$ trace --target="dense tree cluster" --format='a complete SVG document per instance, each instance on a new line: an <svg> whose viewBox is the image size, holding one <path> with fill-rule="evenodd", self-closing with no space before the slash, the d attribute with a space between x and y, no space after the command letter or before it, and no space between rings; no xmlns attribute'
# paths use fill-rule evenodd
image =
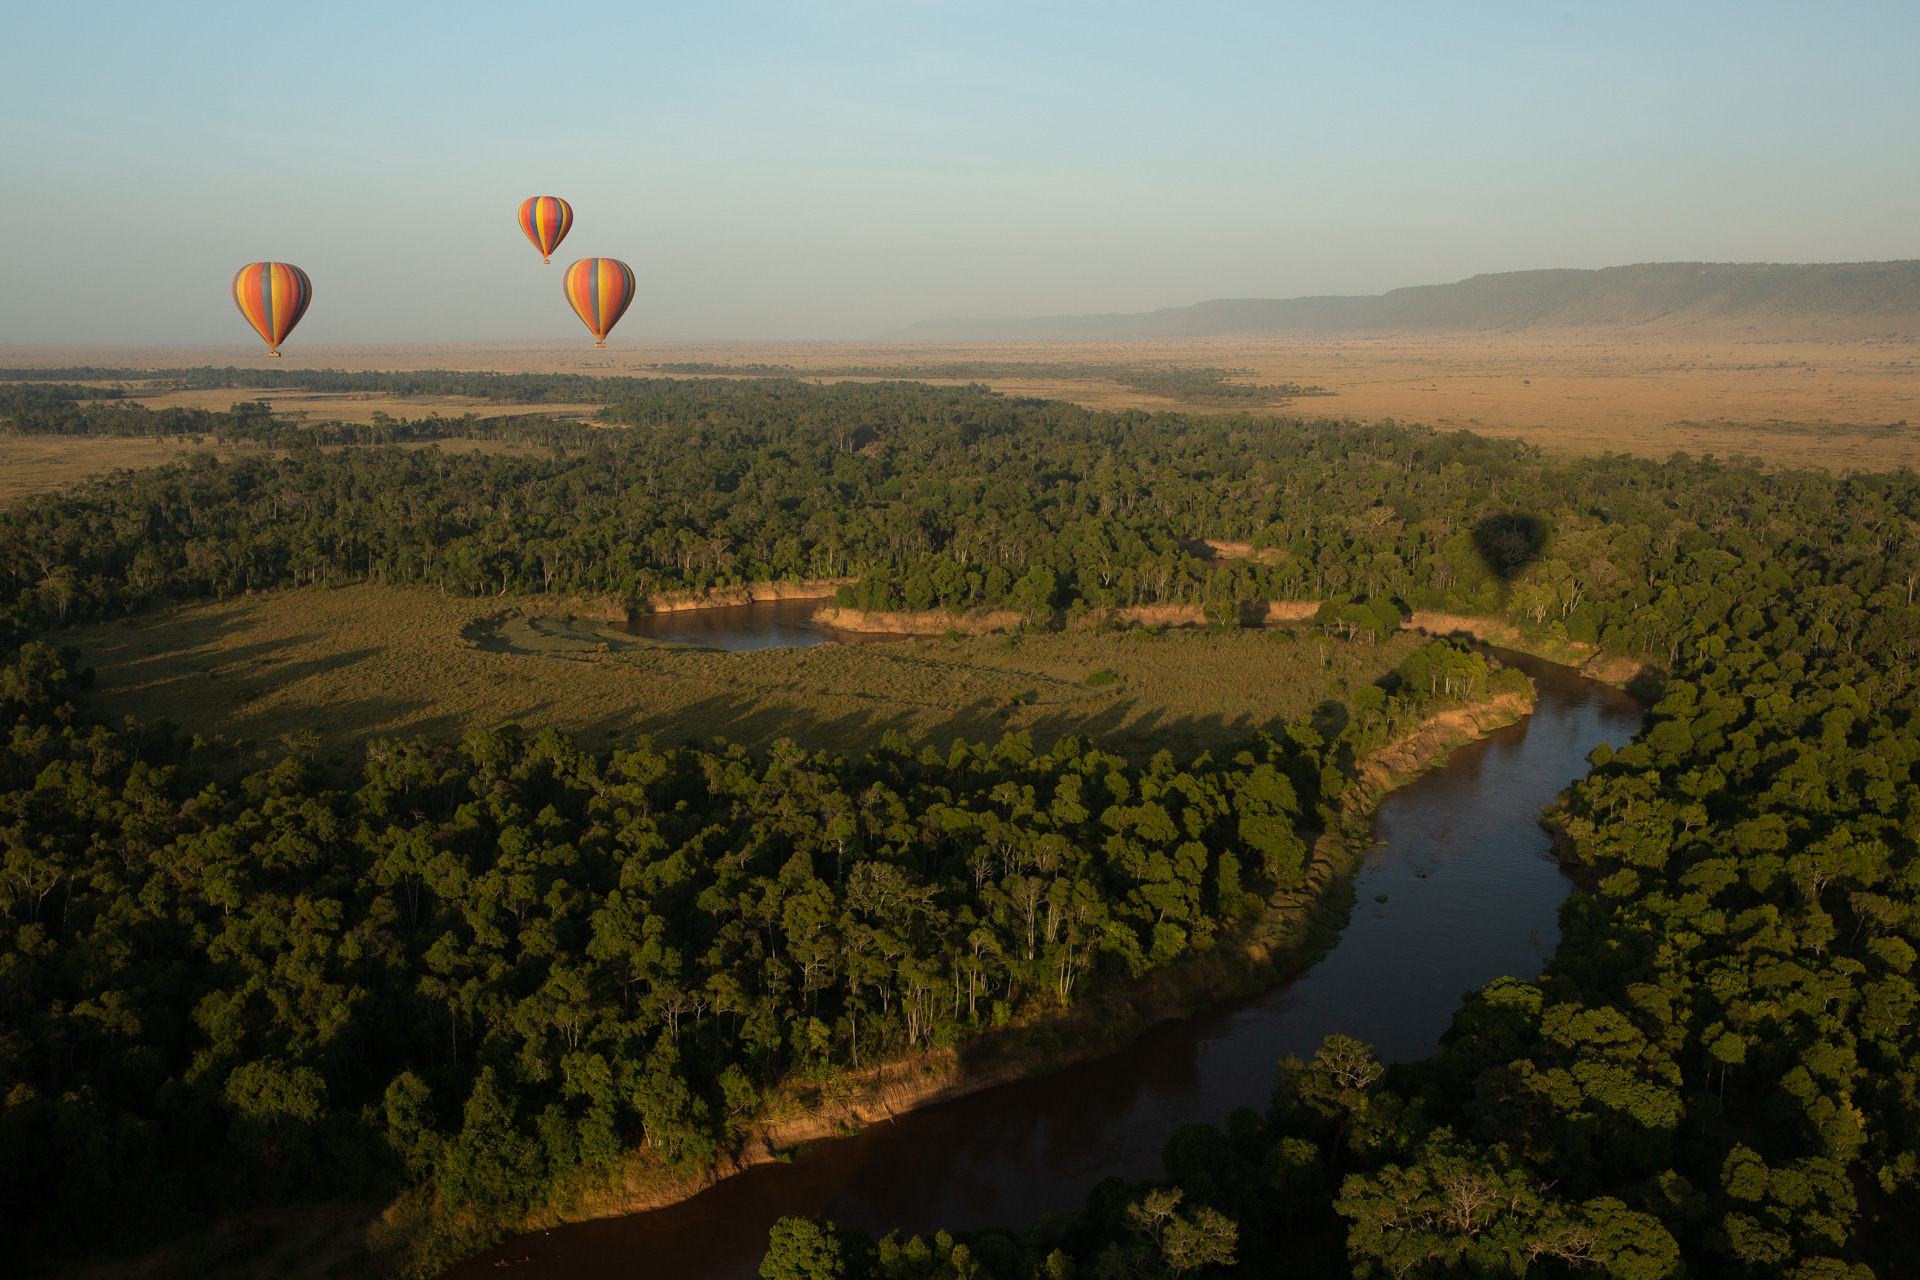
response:
<svg viewBox="0 0 1920 1280"><path fill-rule="evenodd" d="M469 396L501 403L528 404L619 400L647 394L647 378L574 374L516 374L439 370L392 372L331 370L218 368L144 369L83 367L6 370L9 377L24 381L101 381L140 382L154 387L211 390L228 388L308 390L326 392L376 392L396 396ZM950 361L932 364L883 366L846 365L797 370L792 365L756 363L667 362L645 366L660 373L731 378L869 378L891 380L983 381L1002 378L1112 381L1136 390L1186 403L1256 407L1327 394L1322 387L1294 383L1258 384L1235 380L1251 376L1251 370L1176 365L1063 362Z"/></svg>
<svg viewBox="0 0 1920 1280"><path fill-rule="evenodd" d="M16 385L0 384L0 420L16 426L25 414L27 421L35 425L58 421L80 401L115 400L123 398L124 392L117 388L102 388L55 382L30 382Z"/></svg>
<svg viewBox="0 0 1920 1280"><path fill-rule="evenodd" d="M551 423L553 457L358 449L174 466L17 504L0 518L0 601L30 627L109 615L157 600L301 583L423 583L466 594L541 591L613 595L639 603L659 591L798 577L861 576L851 599L873 608L1010 607L1033 616L1137 604L1207 604L1220 614L1257 599L1315 597L1514 616L1532 630L1677 662L1731 597L1703 552L1755 565L1764 542L1791 536L1836 557L1886 557L1906 596L1920 576L1920 542L1897 513L1912 504L1912 475L1867 481L1673 459L1661 464L1620 457L1553 464L1521 444L1407 428L1233 417L1096 413L1063 403L1003 400L977 388L658 381L610 412L639 429L621 433ZM220 419L284 431L260 405L241 405ZM1221 563L1201 542L1248 543L1260 556ZM154 411L93 405L68 412L108 417ZM1905 613L1874 625L1912 627ZM1816 619L1838 638L1840 617Z"/></svg>
<svg viewBox="0 0 1920 1280"><path fill-rule="evenodd" d="M100 404L122 399L120 390L57 385L0 386L0 430L29 435L98 436L187 441L243 449L298 451L304 456L320 449L341 445L418 444L449 440L478 440L563 447L580 444L592 429L539 415L485 417L471 413L451 418L435 414L415 419L398 419L377 410L366 424L327 420L313 422L276 416L268 401L242 401L223 412L181 406L155 409L136 403Z"/></svg>
<svg viewBox="0 0 1920 1280"><path fill-rule="evenodd" d="M1069 740L1038 756L1025 737L912 755L900 739L856 761L814 756L784 743L757 759L736 745L585 756L561 733L475 732L457 746L375 744L357 789L337 789L295 749L271 770L235 775L204 742L87 724L70 701L78 680L68 664L36 641L0 673L0 709L15 726L0 768L0 1224L0 1247L19 1257L94 1239L104 1219L137 1234L259 1199L356 1194L432 1179L444 1201L495 1210L545 1199L555 1182L643 1143L670 1160L706 1161L758 1118L765 1093L789 1080L857 1068L1075 1003L1089 981L1125 981L1186 954L1207 950L1271 889L1300 879L1306 839L1332 815L1359 749L1432 699L1424 671L1444 663L1486 691L1502 679L1477 656L1436 641L1333 743L1301 724L1223 760L1177 765L1163 752L1144 768Z"/></svg>
<svg viewBox="0 0 1920 1280"><path fill-rule="evenodd" d="M1253 370L1212 367L1085 362L1006 361L947 361L929 364L877 366L846 365L807 369L804 376L871 378L894 380L988 381L1002 379L1088 381L1113 381L1130 389L1190 404L1225 404L1243 407L1274 405L1297 397L1328 395L1323 387L1295 383L1256 384L1235 380L1253 376ZM757 363L669 362L646 366L662 372L708 376L743 377L797 377L803 373L792 366Z"/></svg>
<svg viewBox="0 0 1920 1280"><path fill-rule="evenodd" d="M1609 545L1644 547L1654 580L1608 623L1675 664L1643 733L1617 753L1603 746L1551 818L1582 884L1562 909L1563 942L1539 981L1501 980L1466 998L1437 1057L1385 1070L1365 1045L1334 1036L1311 1062L1283 1061L1267 1111L1241 1110L1225 1130L1190 1125L1166 1147L1164 1184L1101 1186L1069 1227L1024 1239L1005 1231L936 1241L946 1263L906 1274L1024 1280L1037 1276L1186 1275L1190 1265L1143 1234L1139 1219L1172 1194L1223 1219L1243 1274L1419 1277L1596 1274L1634 1280L1698 1277L1858 1280L1911 1274L1920 1240L1920 1045L1913 969L1920 936L1920 733L1912 556L1917 517L1912 474L1834 480L1695 469L1693 494L1674 503L1718 519L1665 535L1651 522L1614 531ZM870 1244L841 1232L838 1269L791 1266L794 1242L822 1224L783 1223L763 1275L894 1276L885 1259L924 1242ZM1525 626L1552 620L1531 591L1575 598L1558 569L1514 584L1509 615ZM1556 534L1543 555L1605 577Z"/></svg>

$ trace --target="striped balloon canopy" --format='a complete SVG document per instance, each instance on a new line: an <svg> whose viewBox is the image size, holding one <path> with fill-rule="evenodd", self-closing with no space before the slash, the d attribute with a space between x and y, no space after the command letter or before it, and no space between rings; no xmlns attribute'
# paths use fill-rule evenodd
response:
<svg viewBox="0 0 1920 1280"><path fill-rule="evenodd" d="M528 197L519 208L519 222L524 233L543 256L543 262L550 262L550 255L565 238L572 224L573 214L570 205L563 199L551 196Z"/></svg>
<svg viewBox="0 0 1920 1280"><path fill-rule="evenodd" d="M596 338L596 347L604 347L606 336L629 307L635 292L635 273L623 262L609 258L590 258L574 262L566 271L563 283L564 293L572 307Z"/></svg>
<svg viewBox="0 0 1920 1280"><path fill-rule="evenodd" d="M290 264L278 262L255 262L241 268L233 278L232 293L239 310L269 347L269 356L280 357L279 347L303 316L312 298L312 282L303 270Z"/></svg>

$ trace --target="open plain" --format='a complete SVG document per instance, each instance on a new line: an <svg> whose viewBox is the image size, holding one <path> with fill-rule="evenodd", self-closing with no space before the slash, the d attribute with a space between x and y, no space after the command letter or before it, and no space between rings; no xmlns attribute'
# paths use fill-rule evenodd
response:
<svg viewBox="0 0 1920 1280"><path fill-rule="evenodd" d="M1401 634L1379 644L1299 640L1284 632L1143 631L959 637L734 653L655 643L610 629L589 601L455 599L427 589L356 586L250 594L49 636L95 668L100 696L134 716L276 755L297 744L320 757L353 764L375 738L422 736L440 743L512 720L531 732L557 726L595 751L650 735L661 747L720 736L760 749L783 736L815 750L859 751L897 729L917 748L1028 730L1042 750L1064 735L1096 738L1108 750L1143 757L1166 747L1180 759L1306 715L1350 681L1357 688L1396 664L1419 641ZM1086 677L1104 669L1119 679L1090 687Z"/></svg>
<svg viewBox="0 0 1920 1280"><path fill-rule="evenodd" d="M283 366L394 370L439 368L645 376L692 376L758 367L826 381L896 374L936 383L984 382L1006 395L1061 398L1095 408L1238 412L1236 404L1188 403L1129 387L1116 369L1229 368L1240 383L1316 386L1325 392L1247 409L1364 421L1387 419L1524 439L1562 456L1616 452L1664 458L1675 450L1842 471L1899 467L1920 461L1920 336L1904 331L1875 332L1866 320L1849 324L1797 319L1772 325L1629 325L1465 333L1257 334L1123 341L642 343L614 340L604 353L583 344L419 344L289 347ZM255 348L72 348L0 347L0 366L267 367ZM410 417L504 410L459 397L320 396L276 391L261 395L281 411L364 422L375 412ZM139 396L143 403L225 408L243 392L173 392ZM554 405L540 411L570 416L589 413L594 405Z"/></svg>
<svg viewBox="0 0 1920 1280"><path fill-rule="evenodd" d="M194 438L86 437L0 434L0 506L30 494L60 490L90 477L185 462L197 454L209 454L222 459L285 452L245 445L219 446ZM451 439L430 444L446 452L537 453L536 447L515 442ZM402 448L430 447L411 443L394 446Z"/></svg>

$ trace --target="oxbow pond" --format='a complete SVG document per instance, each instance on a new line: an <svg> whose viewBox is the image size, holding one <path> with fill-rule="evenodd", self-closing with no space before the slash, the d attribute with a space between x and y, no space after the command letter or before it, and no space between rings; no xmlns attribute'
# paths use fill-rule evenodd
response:
<svg viewBox="0 0 1920 1280"><path fill-rule="evenodd" d="M902 640L909 637L889 634L848 632L817 625L812 618L821 601L801 599L649 614L615 626L622 633L653 640L740 652L781 647L801 648L824 643L875 643Z"/></svg>

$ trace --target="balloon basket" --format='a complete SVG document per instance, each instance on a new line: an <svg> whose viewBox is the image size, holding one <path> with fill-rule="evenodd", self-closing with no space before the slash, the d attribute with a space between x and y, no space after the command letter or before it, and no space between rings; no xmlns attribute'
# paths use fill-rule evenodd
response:
<svg viewBox="0 0 1920 1280"><path fill-rule="evenodd" d="M596 348L605 348L607 343L603 340L595 342Z"/></svg>
<svg viewBox="0 0 1920 1280"><path fill-rule="evenodd" d="M281 352L277 350L270 350L267 355L271 358L282 358Z"/></svg>

